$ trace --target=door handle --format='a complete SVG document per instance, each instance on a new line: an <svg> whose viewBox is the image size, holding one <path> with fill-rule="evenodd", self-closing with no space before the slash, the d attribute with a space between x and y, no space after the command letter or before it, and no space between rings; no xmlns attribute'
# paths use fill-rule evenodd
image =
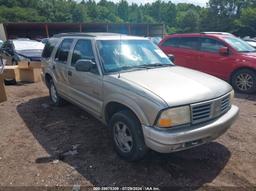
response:
<svg viewBox="0 0 256 191"><path fill-rule="evenodd" d="M72 76L72 71L68 71L68 75L71 76Z"/></svg>

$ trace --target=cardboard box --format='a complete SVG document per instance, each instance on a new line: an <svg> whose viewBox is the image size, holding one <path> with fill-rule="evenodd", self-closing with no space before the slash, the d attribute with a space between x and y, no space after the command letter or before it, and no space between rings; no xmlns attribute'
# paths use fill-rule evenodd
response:
<svg viewBox="0 0 256 191"><path fill-rule="evenodd" d="M6 101L7 99L5 88L4 83L4 78L2 74L0 74L0 103Z"/></svg>
<svg viewBox="0 0 256 191"><path fill-rule="evenodd" d="M39 61L29 61L31 62L25 61L22 61L18 62L18 67L22 69L35 68L43 68L41 66L41 62Z"/></svg>
<svg viewBox="0 0 256 191"><path fill-rule="evenodd" d="M6 79L10 80L15 79L16 81L20 81L20 72L18 66L5 66L3 74L3 78Z"/></svg>
<svg viewBox="0 0 256 191"><path fill-rule="evenodd" d="M32 68L42 68L41 62L39 61L32 61L30 62L29 63L29 67Z"/></svg>
<svg viewBox="0 0 256 191"><path fill-rule="evenodd" d="M22 64L21 68L19 65L15 66L5 66L4 72L3 74L3 78L6 79L10 80L15 79L17 83L18 82L20 81L25 82L29 82L34 83L32 82L37 82L41 81L41 73L42 69L40 68L26 67L25 63L20 63Z"/></svg>
<svg viewBox="0 0 256 191"><path fill-rule="evenodd" d="M18 63L18 67L23 69L27 69L29 66L29 65L28 61L19 61Z"/></svg>
<svg viewBox="0 0 256 191"><path fill-rule="evenodd" d="M25 82L37 82L41 81L41 70L42 72L41 68L32 68L24 69L20 68L19 70L20 76L20 81Z"/></svg>

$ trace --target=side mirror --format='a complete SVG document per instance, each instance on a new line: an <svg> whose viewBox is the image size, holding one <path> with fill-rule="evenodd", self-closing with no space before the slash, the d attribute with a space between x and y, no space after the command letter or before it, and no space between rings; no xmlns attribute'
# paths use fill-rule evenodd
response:
<svg viewBox="0 0 256 191"><path fill-rule="evenodd" d="M75 68L77 71L86 72L90 72L93 67L95 64L93 61L85 59L79 59L75 64Z"/></svg>
<svg viewBox="0 0 256 191"><path fill-rule="evenodd" d="M170 60L174 63L175 60L175 56L173 54L169 54L167 55Z"/></svg>
<svg viewBox="0 0 256 191"><path fill-rule="evenodd" d="M219 50L219 54L225 56L229 55L229 48L227 47L221 47Z"/></svg>

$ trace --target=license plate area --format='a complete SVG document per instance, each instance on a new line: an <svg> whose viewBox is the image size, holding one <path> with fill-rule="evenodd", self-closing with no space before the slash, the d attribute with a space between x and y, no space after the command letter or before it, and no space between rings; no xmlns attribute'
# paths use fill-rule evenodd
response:
<svg viewBox="0 0 256 191"><path fill-rule="evenodd" d="M190 141L185 143L185 147L192 147L203 143L203 139L197 139L199 140Z"/></svg>

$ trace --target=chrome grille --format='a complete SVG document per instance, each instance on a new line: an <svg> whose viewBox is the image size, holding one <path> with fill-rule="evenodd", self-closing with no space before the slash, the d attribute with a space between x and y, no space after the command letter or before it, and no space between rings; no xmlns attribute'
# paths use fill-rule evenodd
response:
<svg viewBox="0 0 256 191"><path fill-rule="evenodd" d="M224 97L221 101L221 111L224 112L228 110L230 106L230 98L231 97L228 96Z"/></svg>
<svg viewBox="0 0 256 191"><path fill-rule="evenodd" d="M196 124L208 121L217 117L218 117L226 112L230 107L230 97L231 96L227 95L220 98L205 102L198 103L194 104L191 105L191 112L192 124Z"/></svg>
<svg viewBox="0 0 256 191"><path fill-rule="evenodd" d="M208 120L210 120L211 116L211 103L203 103L205 104L200 104L192 106L192 123L198 123Z"/></svg>

